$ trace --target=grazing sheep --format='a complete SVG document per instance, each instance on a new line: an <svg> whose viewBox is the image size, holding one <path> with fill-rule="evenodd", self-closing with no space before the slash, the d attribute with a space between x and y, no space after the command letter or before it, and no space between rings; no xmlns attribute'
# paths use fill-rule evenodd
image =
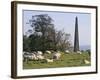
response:
<svg viewBox="0 0 100 80"><path fill-rule="evenodd" d="M41 51L37 51L37 55L42 55L43 53Z"/></svg>
<svg viewBox="0 0 100 80"><path fill-rule="evenodd" d="M46 53L51 54L51 51L46 51Z"/></svg>
<svg viewBox="0 0 100 80"><path fill-rule="evenodd" d="M38 60L43 60L44 58L45 57L41 55L37 55Z"/></svg>
<svg viewBox="0 0 100 80"><path fill-rule="evenodd" d="M70 51L68 50L64 51L67 53L70 53Z"/></svg>
<svg viewBox="0 0 100 80"><path fill-rule="evenodd" d="M62 54L58 51L59 52L55 52L53 55L53 59L58 60L60 59L61 55Z"/></svg>
<svg viewBox="0 0 100 80"><path fill-rule="evenodd" d="M33 60L38 60L37 56L35 55L37 54L26 52L23 54L23 57L24 61Z"/></svg>
<svg viewBox="0 0 100 80"><path fill-rule="evenodd" d="M81 51L77 51L78 54L82 54L82 52Z"/></svg>
<svg viewBox="0 0 100 80"><path fill-rule="evenodd" d="M47 62L53 62L53 59L46 59Z"/></svg>
<svg viewBox="0 0 100 80"><path fill-rule="evenodd" d="M28 52L23 52L23 60L26 61L27 61L28 57L29 52L28 54Z"/></svg>
<svg viewBox="0 0 100 80"><path fill-rule="evenodd" d="M33 53L32 58L32 60L38 60L37 56L35 56L37 55Z"/></svg>
<svg viewBox="0 0 100 80"><path fill-rule="evenodd" d="M85 59L84 62L86 64L90 64L90 61L89 61Z"/></svg>
<svg viewBox="0 0 100 80"><path fill-rule="evenodd" d="M43 53L41 51L37 51L35 54L38 59L39 60L45 59L44 58Z"/></svg>

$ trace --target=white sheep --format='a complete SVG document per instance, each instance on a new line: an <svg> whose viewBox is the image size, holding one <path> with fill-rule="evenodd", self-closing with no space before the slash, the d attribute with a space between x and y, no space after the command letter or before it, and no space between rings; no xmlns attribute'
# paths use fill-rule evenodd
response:
<svg viewBox="0 0 100 80"><path fill-rule="evenodd" d="M33 53L32 58L32 60L38 60L37 56L35 56L37 55Z"/></svg>
<svg viewBox="0 0 100 80"><path fill-rule="evenodd" d="M51 51L46 51L46 53L51 54Z"/></svg>
<svg viewBox="0 0 100 80"><path fill-rule="evenodd" d="M23 59L25 62L28 58L29 54L28 52L23 52Z"/></svg>
<svg viewBox="0 0 100 80"><path fill-rule="evenodd" d="M40 60L44 59L44 56L40 55L35 56Z"/></svg>
<svg viewBox="0 0 100 80"><path fill-rule="evenodd" d="M38 58L36 54L35 53L31 53L27 52L23 54L24 61L27 60L38 60Z"/></svg>
<svg viewBox="0 0 100 80"><path fill-rule="evenodd" d="M90 61L89 61L85 59L84 62L86 64L90 64Z"/></svg>
<svg viewBox="0 0 100 80"><path fill-rule="evenodd" d="M77 51L78 54L82 54L82 52L81 51Z"/></svg>
<svg viewBox="0 0 100 80"><path fill-rule="evenodd" d="M37 51L37 55L42 55L43 53L41 51Z"/></svg>
<svg viewBox="0 0 100 80"><path fill-rule="evenodd" d="M59 52L55 52L53 55L53 59L59 60L61 56L61 53L58 51Z"/></svg>
<svg viewBox="0 0 100 80"><path fill-rule="evenodd" d="M70 53L70 51L68 50L64 51L67 53Z"/></svg>
<svg viewBox="0 0 100 80"><path fill-rule="evenodd" d="M53 62L53 59L46 59L47 62Z"/></svg>
<svg viewBox="0 0 100 80"><path fill-rule="evenodd" d="M27 64L30 57L30 53L28 52L23 52L23 61L27 62Z"/></svg>

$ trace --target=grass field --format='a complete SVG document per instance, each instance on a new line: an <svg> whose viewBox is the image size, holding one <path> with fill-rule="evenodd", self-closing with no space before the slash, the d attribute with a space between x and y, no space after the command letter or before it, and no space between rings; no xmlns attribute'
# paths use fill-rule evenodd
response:
<svg viewBox="0 0 100 80"><path fill-rule="evenodd" d="M29 61L28 63L24 62L23 63L23 69L30 69L43 68L51 68L64 67L69 67L82 66L90 66L91 64L91 63L90 59L91 61L89 54L85 52L84 52L81 54L72 53L68 54L62 53L61 58L59 60L55 60L55 61L51 63L45 62L45 60L35 61ZM46 59L47 58L51 58L51 54L45 54ZM90 63L89 64L85 64L84 60L86 60L90 61Z"/></svg>

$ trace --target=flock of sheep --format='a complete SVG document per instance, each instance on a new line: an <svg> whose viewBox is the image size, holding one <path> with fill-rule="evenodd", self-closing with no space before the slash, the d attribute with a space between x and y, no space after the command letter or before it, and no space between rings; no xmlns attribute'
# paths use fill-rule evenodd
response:
<svg viewBox="0 0 100 80"><path fill-rule="evenodd" d="M48 62L53 62L55 60L59 60L61 56L61 53L59 51L51 53L53 52L49 51L45 51L47 52L45 53L52 54L52 58L51 59L47 58L43 55L42 51L36 51L38 52L35 51L31 53L27 52L23 52L23 60L27 62L29 61L27 60L46 60Z"/></svg>
<svg viewBox="0 0 100 80"><path fill-rule="evenodd" d="M35 60L33 61L42 60L46 60L44 61L51 63L49 62L54 62L54 60L59 60L61 56L61 52L60 51L54 52L55 51L51 52L53 51L47 51L44 53L51 54L51 57L53 58L46 58L45 55L43 55L42 51L35 51L31 53L27 52L23 52L23 60L24 62L28 62L30 60ZM89 61L85 59L83 60L85 64L90 64L90 61ZM79 54L82 54L82 52L80 51L76 52ZM67 49L66 53L70 53Z"/></svg>

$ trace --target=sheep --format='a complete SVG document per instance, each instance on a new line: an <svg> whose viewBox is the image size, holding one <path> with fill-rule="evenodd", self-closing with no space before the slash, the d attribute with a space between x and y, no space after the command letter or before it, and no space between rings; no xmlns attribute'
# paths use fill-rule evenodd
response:
<svg viewBox="0 0 100 80"><path fill-rule="evenodd" d="M26 52L23 54L23 57L24 61L31 60L38 60L38 59L36 55L37 54Z"/></svg>
<svg viewBox="0 0 100 80"><path fill-rule="evenodd" d="M35 56L37 55L33 53L32 58L32 60L38 60L37 56Z"/></svg>
<svg viewBox="0 0 100 80"><path fill-rule="evenodd" d="M77 51L78 54L82 54L82 52L81 51Z"/></svg>
<svg viewBox="0 0 100 80"><path fill-rule="evenodd" d="M53 59L59 60L60 56L61 58L61 54L58 50L58 52L53 53Z"/></svg>
<svg viewBox="0 0 100 80"><path fill-rule="evenodd" d="M70 51L68 50L64 51L67 53L70 53Z"/></svg>
<svg viewBox="0 0 100 80"><path fill-rule="evenodd" d="M28 54L28 52L23 52L23 60L26 61L27 61L28 57L29 52Z"/></svg>
<svg viewBox="0 0 100 80"><path fill-rule="evenodd" d="M40 60L44 59L43 53L41 51L37 51L36 53L35 51L35 56L36 56L38 60Z"/></svg>
<svg viewBox="0 0 100 80"><path fill-rule="evenodd" d="M43 53L41 51L37 51L36 55L37 54L38 55L42 55Z"/></svg>
<svg viewBox="0 0 100 80"><path fill-rule="evenodd" d="M53 59L46 59L46 61L51 63L52 61L53 63Z"/></svg>
<svg viewBox="0 0 100 80"><path fill-rule="evenodd" d="M51 51L46 51L46 53L51 54Z"/></svg>
<svg viewBox="0 0 100 80"><path fill-rule="evenodd" d="M23 61L28 63L28 62L30 58L30 53L28 52L23 52Z"/></svg>
<svg viewBox="0 0 100 80"><path fill-rule="evenodd" d="M44 56L40 55L35 56L39 59L37 60L43 60L44 58Z"/></svg>
<svg viewBox="0 0 100 80"><path fill-rule="evenodd" d="M85 59L84 62L86 64L90 64L90 61L89 61Z"/></svg>

